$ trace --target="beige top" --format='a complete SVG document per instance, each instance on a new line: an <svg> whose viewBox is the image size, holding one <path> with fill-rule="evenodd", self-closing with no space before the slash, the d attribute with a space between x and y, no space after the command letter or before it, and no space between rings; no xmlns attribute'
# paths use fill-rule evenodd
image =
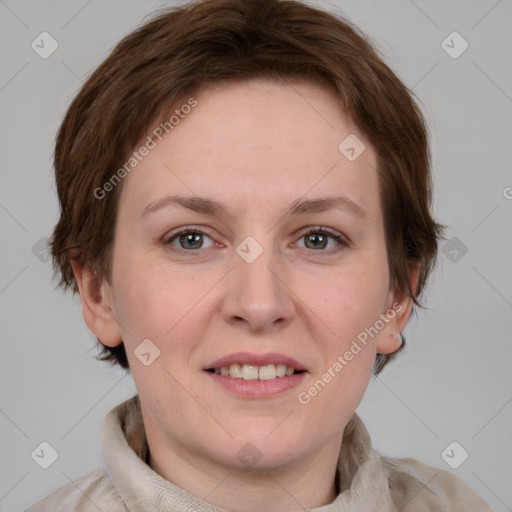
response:
<svg viewBox="0 0 512 512"><path fill-rule="evenodd" d="M161 477L146 462L149 452L143 424L138 394L112 410L105 418L101 443L104 466L54 492L49 496L33 505L27 512L99 512L151 512L158 511L191 512L228 512L196 497ZM413 459L396 459L382 456L372 448L369 435L358 415L354 414L345 428L336 476L340 493L332 503L312 510L318 512L491 512L490 507L460 480L448 471L433 468Z"/></svg>

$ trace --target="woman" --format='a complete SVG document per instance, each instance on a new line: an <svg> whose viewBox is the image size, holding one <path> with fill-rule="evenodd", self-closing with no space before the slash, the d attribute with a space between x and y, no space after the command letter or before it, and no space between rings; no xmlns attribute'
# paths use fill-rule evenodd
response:
<svg viewBox="0 0 512 512"><path fill-rule="evenodd" d="M296 1L263 1L207 0L167 11L126 37L84 85L66 114L57 138L55 166L61 216L52 239L52 254L63 285L80 293L85 321L104 349L103 358L131 371L139 394L114 409L105 420L101 447L105 466L45 498L28 510L113 510L354 511L489 511L485 503L455 476L412 459L390 459L372 449L369 434L355 412L372 374L377 374L405 344L401 334L433 268L443 227L432 219L428 142L423 118L409 91L380 59L368 41L350 23Z"/></svg>

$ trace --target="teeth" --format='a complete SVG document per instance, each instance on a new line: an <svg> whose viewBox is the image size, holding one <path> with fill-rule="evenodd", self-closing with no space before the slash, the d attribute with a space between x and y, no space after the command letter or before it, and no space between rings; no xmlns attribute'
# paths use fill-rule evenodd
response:
<svg viewBox="0 0 512 512"><path fill-rule="evenodd" d="M271 380L294 374L294 368L288 367L284 364L271 364L260 366L245 364L232 364L232 365L214 369L215 373L233 378L248 380Z"/></svg>
<svg viewBox="0 0 512 512"><path fill-rule="evenodd" d="M255 366L244 364L242 367L242 378L245 380L257 380L259 375L258 368L259 367Z"/></svg>
<svg viewBox="0 0 512 512"><path fill-rule="evenodd" d="M232 364L229 368L229 376L235 378L242 378L242 367L238 364ZM222 372L222 367L221 370Z"/></svg>
<svg viewBox="0 0 512 512"><path fill-rule="evenodd" d="M276 368L277 377L284 377L286 374L286 369L287 369L286 365L282 364L278 364L276 367Z"/></svg>
<svg viewBox="0 0 512 512"><path fill-rule="evenodd" d="M262 380L271 380L276 378L277 377L277 373L275 365L271 364L268 365L262 366L261 366L259 370L259 379Z"/></svg>

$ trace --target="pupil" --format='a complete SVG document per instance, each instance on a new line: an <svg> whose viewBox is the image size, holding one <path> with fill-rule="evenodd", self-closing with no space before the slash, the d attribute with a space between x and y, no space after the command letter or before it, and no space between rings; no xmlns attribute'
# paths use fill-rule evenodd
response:
<svg viewBox="0 0 512 512"><path fill-rule="evenodd" d="M321 247L324 248L325 246L326 238L324 235L318 234L312 234L307 236L307 241L313 243L313 248ZM320 240L320 244L315 243Z"/></svg>
<svg viewBox="0 0 512 512"><path fill-rule="evenodd" d="M188 246L194 246L190 248L199 248L201 244L201 235L197 233L188 233L180 236L180 242L185 245L191 244ZM307 236L307 243L311 243L314 248L322 247L323 248L325 247L325 243L327 239L324 235L318 234L312 234Z"/></svg>
<svg viewBox="0 0 512 512"><path fill-rule="evenodd" d="M180 240L181 244L186 246L190 243L191 244L187 247L190 248L199 248L201 244L201 235L197 233L194 234L188 233L187 234L181 235ZM194 247L190 247L190 245L192 246Z"/></svg>

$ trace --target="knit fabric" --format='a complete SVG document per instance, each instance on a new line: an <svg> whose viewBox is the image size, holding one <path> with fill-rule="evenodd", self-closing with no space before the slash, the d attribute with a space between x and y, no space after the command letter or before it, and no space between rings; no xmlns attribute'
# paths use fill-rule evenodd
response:
<svg viewBox="0 0 512 512"><path fill-rule="evenodd" d="M112 410L105 418L101 443L104 466L65 486L30 507L26 512L99 512L227 512L225 509L209 504L163 478L147 464L149 449L144 428L138 394ZM414 459L399 459L382 456L372 447L370 437L360 418L355 413L345 428L336 472L338 496L332 503L310 511L317 512L492 512L485 502L450 472L428 466Z"/></svg>

